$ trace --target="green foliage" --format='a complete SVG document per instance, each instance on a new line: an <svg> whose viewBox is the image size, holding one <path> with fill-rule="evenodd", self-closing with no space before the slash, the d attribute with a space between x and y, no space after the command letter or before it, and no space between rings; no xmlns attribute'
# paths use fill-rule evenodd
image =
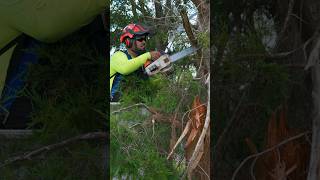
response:
<svg viewBox="0 0 320 180"><path fill-rule="evenodd" d="M202 32L198 34L197 33L197 38L199 42L201 47L204 48L210 48L210 33L206 32Z"/></svg>
<svg viewBox="0 0 320 180"><path fill-rule="evenodd" d="M143 115L140 108L136 108L126 112L111 116L111 124L110 128L111 132L111 176L116 177L126 176L138 179L177 179L184 169L180 167L176 167L176 161L171 162L165 159L168 152L171 135L171 131L170 124L166 124L158 122L151 124L150 115ZM200 86L200 83L192 79L192 71L189 69L175 67L175 70L169 75L160 74L147 79L143 79L135 74L124 77L124 81L121 85L122 89L121 107L126 107L130 105L142 102L148 106L156 109L163 114L173 114L177 109L179 103L178 115L181 119L183 113L190 108L194 96L205 92L205 88ZM183 157L183 152L178 151L179 155Z"/></svg>
<svg viewBox="0 0 320 180"><path fill-rule="evenodd" d="M140 127L131 128L123 124L128 120L117 118L111 118L111 153L110 164L112 164L111 169L111 177L119 177L128 176L134 179L172 179L177 176L176 172L166 160L164 156L159 154L158 150L155 143L158 138L153 136L151 127L146 128ZM157 136L164 133L160 133L158 128L155 129Z"/></svg>

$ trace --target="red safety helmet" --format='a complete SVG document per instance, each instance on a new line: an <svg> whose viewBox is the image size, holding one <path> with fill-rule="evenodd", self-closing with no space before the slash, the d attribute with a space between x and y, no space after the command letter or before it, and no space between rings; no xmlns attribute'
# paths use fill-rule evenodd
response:
<svg viewBox="0 0 320 180"><path fill-rule="evenodd" d="M135 36L140 35L148 35L149 33L149 29L141 25L137 24L129 24L123 29L122 34L120 37L120 41L121 43L125 42L126 46L130 48L131 46L132 48L133 40L132 40Z"/></svg>

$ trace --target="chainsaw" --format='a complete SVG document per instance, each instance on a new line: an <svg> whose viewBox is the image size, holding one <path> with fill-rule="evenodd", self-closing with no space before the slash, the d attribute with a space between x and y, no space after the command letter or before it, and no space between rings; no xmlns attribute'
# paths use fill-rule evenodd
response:
<svg viewBox="0 0 320 180"><path fill-rule="evenodd" d="M188 48L183 50L172 55L164 54L162 55L156 60L147 64L145 64L145 71L147 75L151 76L160 72L165 72L169 71L172 67L172 63L181 59L187 56L192 54L198 50L199 49L194 47L190 47Z"/></svg>

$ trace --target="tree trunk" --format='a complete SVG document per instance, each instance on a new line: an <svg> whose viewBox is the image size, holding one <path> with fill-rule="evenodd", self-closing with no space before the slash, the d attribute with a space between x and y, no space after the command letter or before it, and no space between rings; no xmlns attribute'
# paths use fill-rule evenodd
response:
<svg viewBox="0 0 320 180"><path fill-rule="evenodd" d="M167 28L165 25L165 16L163 11L162 4L161 5L160 1L154 1L155 12L156 16L155 22L156 22L154 27L157 29L157 34L161 35L160 36L160 38L157 38L156 41L156 46L157 50L161 50L164 51L167 45L168 44L166 40L167 40L168 33L167 32Z"/></svg>

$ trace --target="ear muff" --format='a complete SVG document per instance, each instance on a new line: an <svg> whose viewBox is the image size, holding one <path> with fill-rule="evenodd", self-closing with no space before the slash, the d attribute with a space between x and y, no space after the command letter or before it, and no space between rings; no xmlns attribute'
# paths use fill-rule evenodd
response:
<svg viewBox="0 0 320 180"><path fill-rule="evenodd" d="M127 48L131 48L133 46L134 40L135 39L126 38L125 43Z"/></svg>

